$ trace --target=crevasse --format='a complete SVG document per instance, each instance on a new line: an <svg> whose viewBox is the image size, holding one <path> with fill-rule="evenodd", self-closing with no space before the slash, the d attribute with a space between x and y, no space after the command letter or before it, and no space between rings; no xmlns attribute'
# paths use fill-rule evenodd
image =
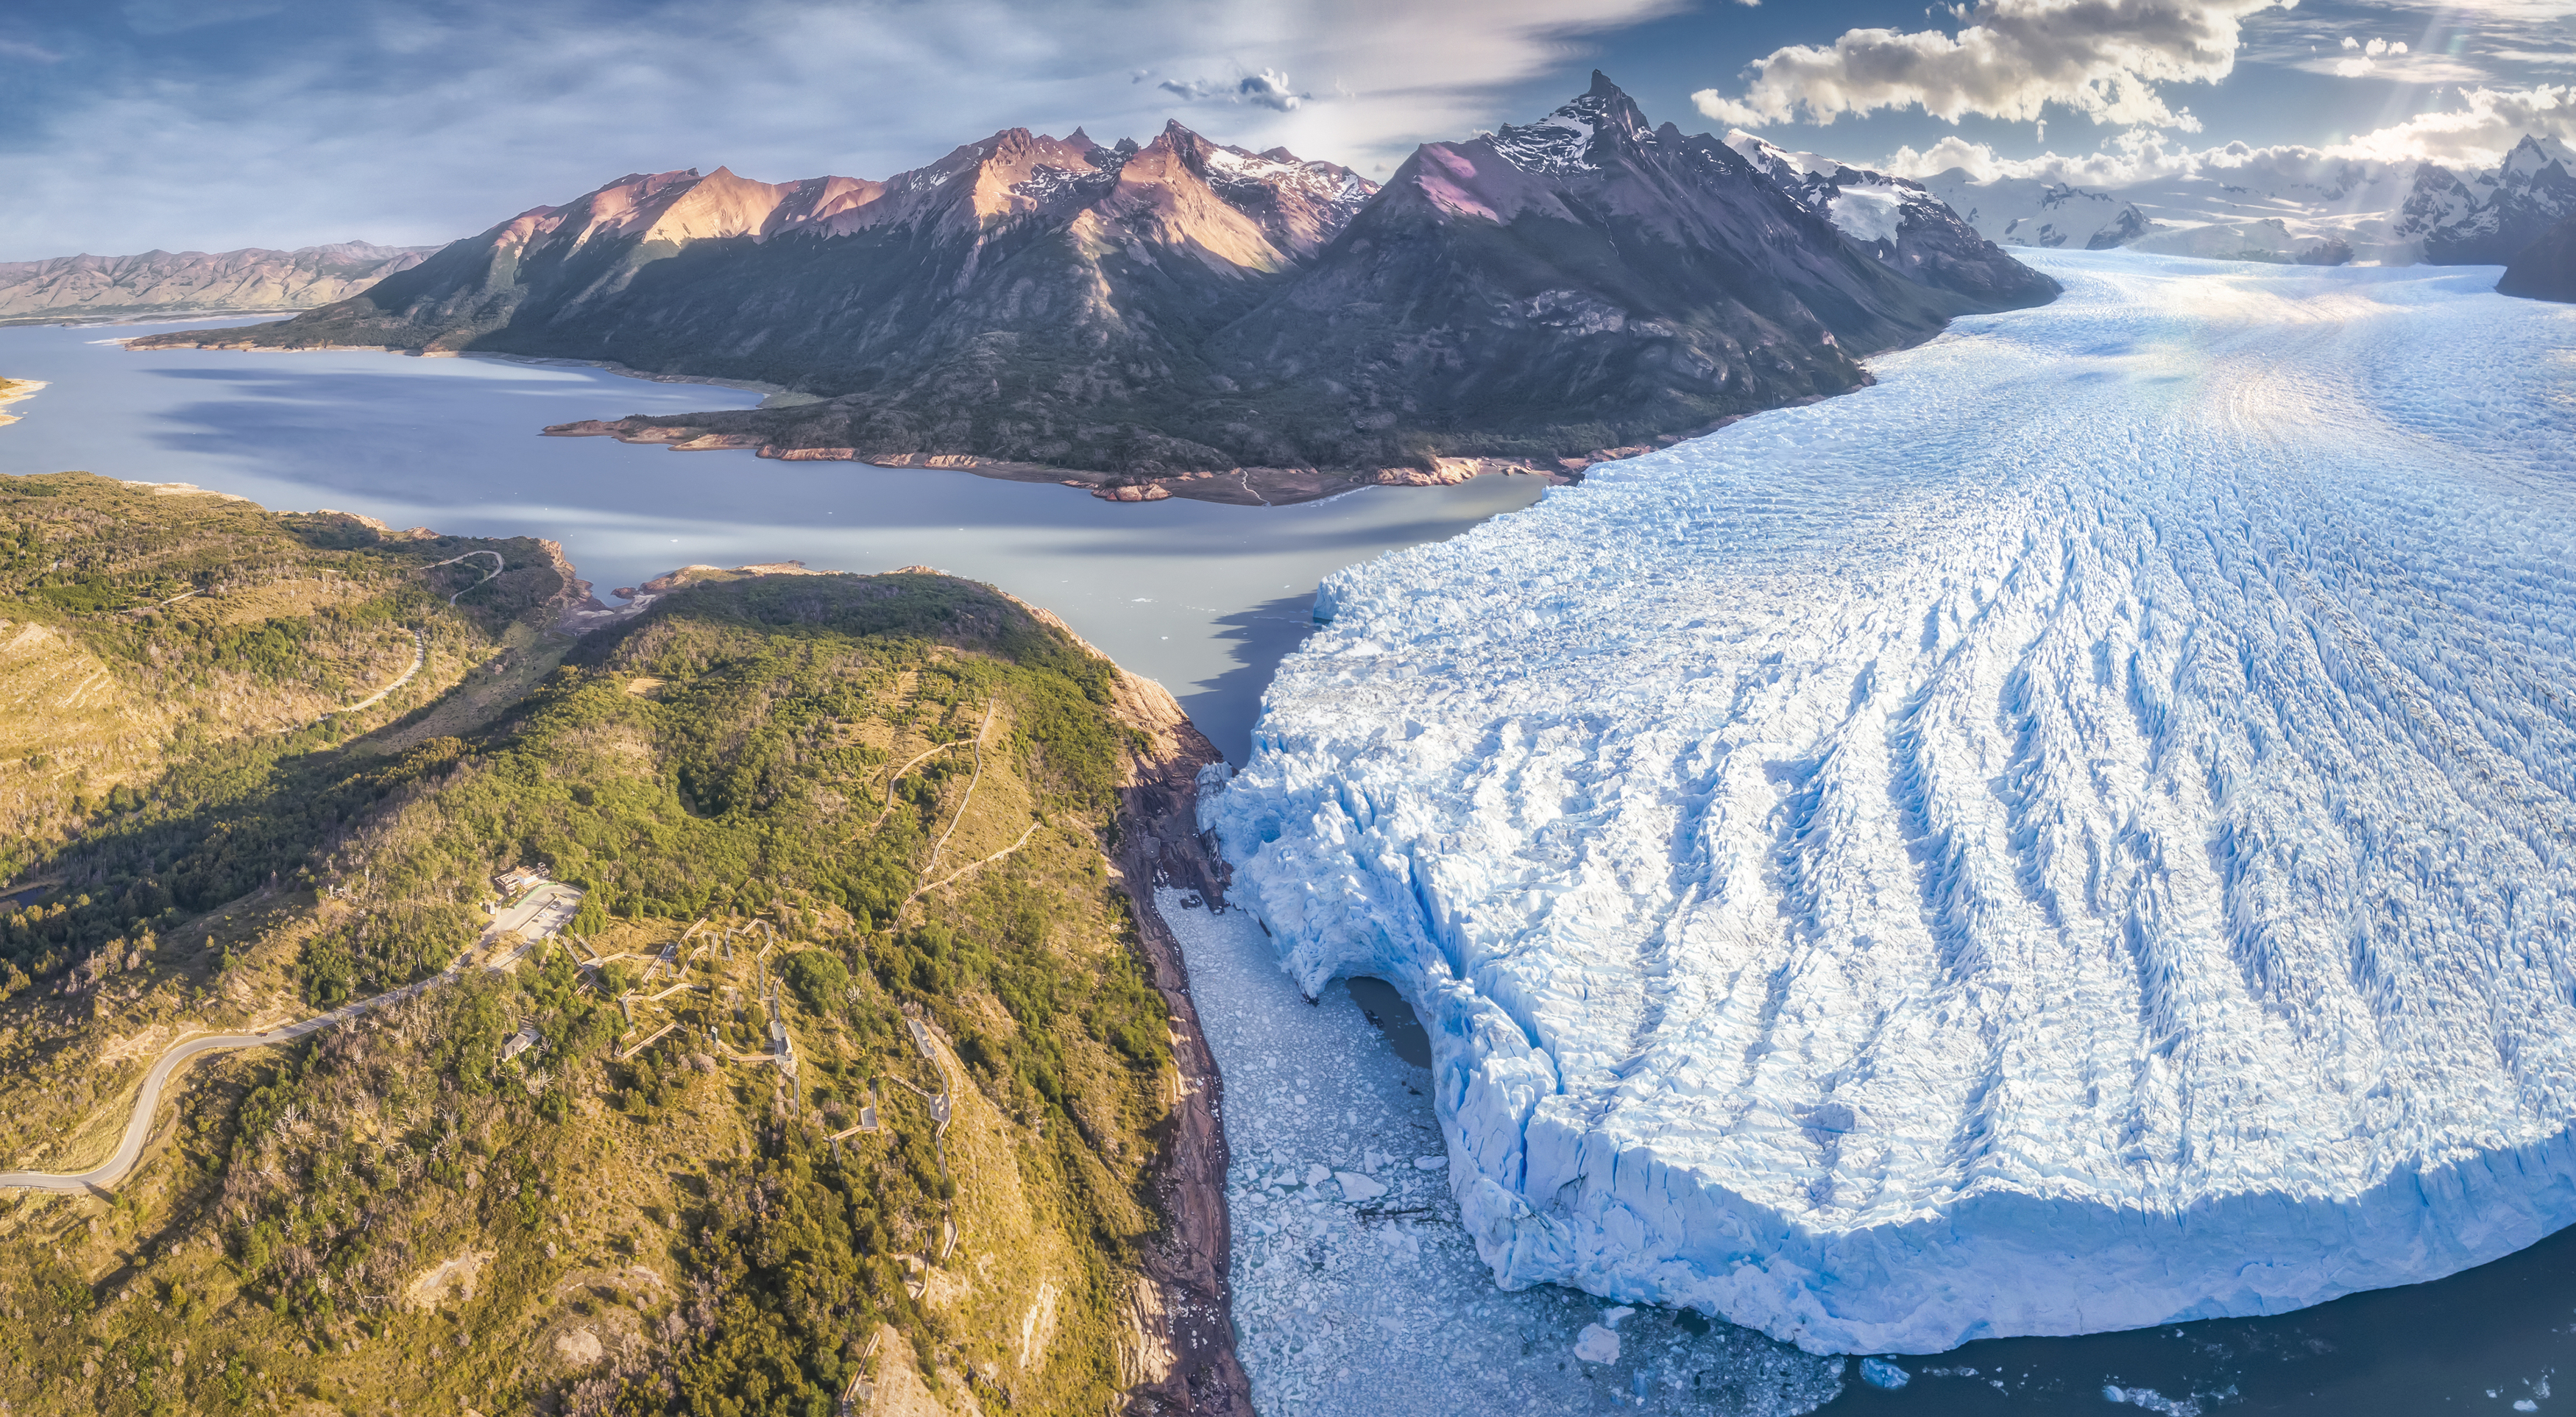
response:
<svg viewBox="0 0 2576 1417"><path fill-rule="evenodd" d="M2287 1309L2480 1264L2576 1219L2576 395L2576 309L2493 296L2491 270L2272 268L2112 252L2040 257L2070 290L2051 308L1974 320L1877 366L1878 386L1604 469L1526 512L1338 574L1318 594L1320 628L1271 685L1251 762L1201 808L1289 969L1308 989L1360 972L1396 981L1432 1027L1440 1112L1465 1221L1498 1278L1702 1309L1822 1352L1935 1352L1978 1337L2082 1332Z"/></svg>

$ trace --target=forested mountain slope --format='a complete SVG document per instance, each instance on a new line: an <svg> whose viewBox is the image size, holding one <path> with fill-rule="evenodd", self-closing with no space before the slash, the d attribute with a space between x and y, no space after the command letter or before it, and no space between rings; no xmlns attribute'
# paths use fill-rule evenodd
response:
<svg viewBox="0 0 2576 1417"><path fill-rule="evenodd" d="M76 824L33 874L104 881L118 862L209 885L199 898L131 918L161 899L51 888L9 925L63 949L113 926L116 969L94 974L91 945L0 1008L0 1105L29 1123L0 1168L73 1172L108 1154L146 1063L188 1032L272 1022L426 981L417 991L292 1044L215 1055L181 1077L138 1169L102 1196L0 1191L0 1396L13 1412L295 1411L832 1412L843 1396L875 1391L888 1411L1227 1410L1242 1386L1223 1332L1223 1227L1173 1190L1179 1145L1204 1136L1212 1079L1169 962L1149 950L1107 855L1138 774L1206 752L1160 691L1124 677L1056 625L986 587L917 575L727 577L688 586L555 652L559 664L478 704L459 690L369 735L226 759L220 791L192 785L200 760L179 755L141 788L145 808ZM532 941L486 914L501 874L530 867L583 894L564 934Z"/></svg>

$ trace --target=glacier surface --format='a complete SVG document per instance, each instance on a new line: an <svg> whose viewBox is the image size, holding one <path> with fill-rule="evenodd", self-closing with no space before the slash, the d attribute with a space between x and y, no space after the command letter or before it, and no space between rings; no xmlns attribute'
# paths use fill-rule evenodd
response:
<svg viewBox="0 0 2576 1417"><path fill-rule="evenodd" d="M1311 995L1336 977L1373 973L1407 992L1433 1035L1436 1105L1462 1220L1499 1280L1705 1310L1819 1352L1934 1352L1980 1337L2087 1332L2288 1309L2477 1265L2576 1219L2576 309L2493 296L2491 270L2261 267L2116 252L2036 255L2069 292L2047 309L1965 320L1932 344L1876 362L1877 386L1605 468L1525 512L1336 574L1317 595L1318 631L1273 681L1248 765L1201 807L1291 976Z"/></svg>

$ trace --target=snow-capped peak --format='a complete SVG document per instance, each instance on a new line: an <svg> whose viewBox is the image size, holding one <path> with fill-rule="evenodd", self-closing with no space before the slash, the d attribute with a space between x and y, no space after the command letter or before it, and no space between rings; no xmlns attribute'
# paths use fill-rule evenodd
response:
<svg viewBox="0 0 2576 1417"><path fill-rule="evenodd" d="M2533 134L2524 136L2511 151L2501 165L2498 177L2507 182L2530 179L2548 166L2556 165L2571 173L2576 173L2576 152L2554 137Z"/></svg>
<svg viewBox="0 0 2576 1417"><path fill-rule="evenodd" d="M1524 172L1547 174L1598 170L1589 157L1603 129L1634 138L1646 130L1644 120L1628 96L1596 69L1590 90L1530 125L1507 125L1487 137L1497 154Z"/></svg>

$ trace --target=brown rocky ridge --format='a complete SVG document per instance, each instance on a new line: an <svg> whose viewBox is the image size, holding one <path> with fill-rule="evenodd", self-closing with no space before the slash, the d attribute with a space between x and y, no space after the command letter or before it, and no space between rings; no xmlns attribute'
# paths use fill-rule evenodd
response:
<svg viewBox="0 0 2576 1417"><path fill-rule="evenodd" d="M1173 122L1144 146L1008 130L891 179L755 183L725 170L627 176L566 206L525 212L350 300L273 325L152 337L135 347L383 347L604 360L649 373L761 381L803 396L792 406L561 425L552 432L915 467L972 458L979 474L1086 483L1116 498L1207 495L1271 501L1263 483L1317 478L1339 488L1443 473L1455 460L1490 459L1557 477L1563 460L1695 434L1734 417L1862 386L1864 355L1930 338L1952 314L2045 302L2057 287L1962 227L1937 261L1903 260L1849 237L1716 138L1650 125L1625 94L1597 73L1590 89L1537 123L1419 149L1381 189L1334 165L1222 146Z"/></svg>

